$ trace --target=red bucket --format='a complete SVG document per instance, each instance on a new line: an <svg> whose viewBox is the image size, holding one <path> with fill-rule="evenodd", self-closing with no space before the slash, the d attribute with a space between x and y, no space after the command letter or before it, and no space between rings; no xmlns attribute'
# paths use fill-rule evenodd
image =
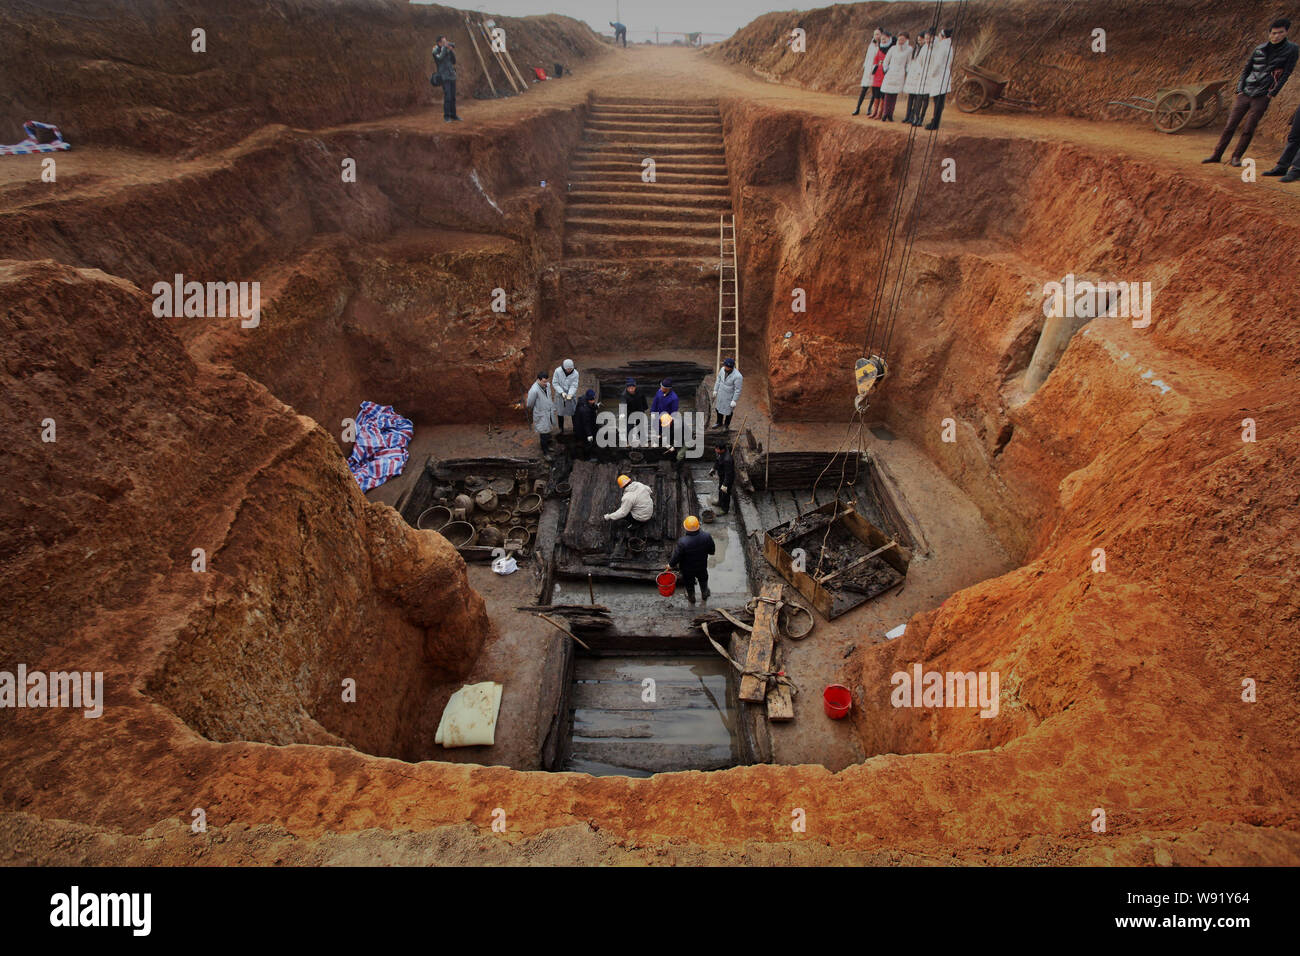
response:
<svg viewBox="0 0 1300 956"><path fill-rule="evenodd" d="M675 591L677 580L677 576L675 572L667 570L658 574L656 581L661 595L666 596L671 596Z"/></svg>
<svg viewBox="0 0 1300 956"><path fill-rule="evenodd" d="M823 698L825 713L832 719L842 719L849 714L851 707L851 691L842 685L833 684L827 686L824 691Z"/></svg>

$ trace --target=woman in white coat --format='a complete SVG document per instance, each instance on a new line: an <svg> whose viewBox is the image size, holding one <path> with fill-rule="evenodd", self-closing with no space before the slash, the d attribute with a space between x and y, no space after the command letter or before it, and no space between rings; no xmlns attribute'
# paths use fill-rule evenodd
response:
<svg viewBox="0 0 1300 956"><path fill-rule="evenodd" d="M938 128L946 96L951 89L951 80L953 61L953 46L952 27L942 29L933 43L925 90L928 98L933 100L935 107L934 119L924 127L929 130L934 130ZM924 108L919 118L924 119Z"/></svg>
<svg viewBox="0 0 1300 956"><path fill-rule="evenodd" d="M883 65L885 73L881 88L883 100L883 108L881 117L882 121L893 121L893 115L898 95L903 89L906 77L906 66L912 51L909 34L905 32L899 34L897 40L886 55Z"/></svg>
<svg viewBox="0 0 1300 956"><path fill-rule="evenodd" d="M551 381L554 392L555 412L558 422L558 432L564 432L564 416L574 416L577 408L577 392L579 384L579 373L571 359L566 359L554 371Z"/></svg>
<svg viewBox="0 0 1300 956"><path fill-rule="evenodd" d="M920 125L918 114L919 105L924 97L924 92L930 58L930 35L928 31L922 31L918 36L911 55L906 64L906 72L903 92L908 95L907 113L904 122L914 125Z"/></svg>
<svg viewBox="0 0 1300 956"><path fill-rule="evenodd" d="M878 95L873 83L876 55L879 51L882 32L878 27L873 33L864 60L860 96L852 115L859 115L863 101L869 90L872 95L871 101L868 105L869 113L874 106Z"/></svg>

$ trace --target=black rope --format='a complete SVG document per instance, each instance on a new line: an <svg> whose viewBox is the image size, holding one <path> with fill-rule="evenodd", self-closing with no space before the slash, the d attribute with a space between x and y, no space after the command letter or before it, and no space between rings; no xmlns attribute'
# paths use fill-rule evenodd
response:
<svg viewBox="0 0 1300 956"><path fill-rule="evenodd" d="M888 346L888 337L884 340L878 349L872 349L877 330L881 328L882 321L888 326L890 310L886 309L883 319L879 308L888 297L889 265L893 257L898 227L905 202L905 197L917 132L917 126L910 126L906 145L902 157L900 180L891 209L890 227L883 252L864 344L864 356L879 355L884 356ZM932 21L931 35L936 31L944 0L936 0ZM927 47L923 64L927 68L933 47L933 41ZM901 261L899 276L901 280Z"/></svg>
<svg viewBox="0 0 1300 956"><path fill-rule="evenodd" d="M891 294L885 322L881 356L889 350L901 305L907 271L919 227L922 198L926 195L926 185L932 165L937 136L937 130L931 130L922 156L917 189L905 227L903 245L896 280ZM959 34L969 0L959 0L954 36L954 41ZM939 9L936 9L934 31L938 29Z"/></svg>

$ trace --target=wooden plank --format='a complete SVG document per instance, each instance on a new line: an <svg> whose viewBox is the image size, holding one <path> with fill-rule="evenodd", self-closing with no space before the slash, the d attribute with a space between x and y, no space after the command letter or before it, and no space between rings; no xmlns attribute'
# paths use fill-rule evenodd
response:
<svg viewBox="0 0 1300 956"><path fill-rule="evenodd" d="M881 509L891 521L895 522L908 547L924 556L930 554L930 547L918 520L912 510L896 479L883 460L878 455L870 455L872 466L870 470Z"/></svg>
<svg viewBox="0 0 1300 956"><path fill-rule="evenodd" d="M776 684L768 694L766 700L766 706L767 716L770 721L786 721L794 719L793 696L788 685Z"/></svg>
<svg viewBox="0 0 1300 956"><path fill-rule="evenodd" d="M912 555L903 547L897 544L891 549L886 550L881 547L889 543L891 539L851 508L846 508L840 512L838 519L856 537L873 548L882 548L881 557L901 574L906 575Z"/></svg>
<svg viewBox="0 0 1300 956"><path fill-rule="evenodd" d="M898 541L891 540L886 544L870 552L866 555L835 571L818 578L818 582L823 585L837 577L842 575L864 564L879 555L886 550L898 546Z"/></svg>
<svg viewBox="0 0 1300 956"><path fill-rule="evenodd" d="M764 556L771 565L806 598L827 621L833 619L833 602L830 593L805 572L795 571L790 555L769 535L764 535Z"/></svg>
<svg viewBox="0 0 1300 956"><path fill-rule="evenodd" d="M763 588L756 608L753 630L750 636L745 666L745 670L751 672L770 672L777 627L776 608L774 602L780 599L783 587L779 584L770 584ZM760 703L766 698L766 682L750 672L742 676L739 696L741 700Z"/></svg>

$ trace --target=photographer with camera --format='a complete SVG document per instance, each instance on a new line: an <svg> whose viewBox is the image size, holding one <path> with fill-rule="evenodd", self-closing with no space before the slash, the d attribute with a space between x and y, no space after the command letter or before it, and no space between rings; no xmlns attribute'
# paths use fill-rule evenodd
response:
<svg viewBox="0 0 1300 956"><path fill-rule="evenodd" d="M436 70L431 80L434 85L443 87L444 122L461 120L456 113L456 80L454 44L444 35L440 35L432 52Z"/></svg>

